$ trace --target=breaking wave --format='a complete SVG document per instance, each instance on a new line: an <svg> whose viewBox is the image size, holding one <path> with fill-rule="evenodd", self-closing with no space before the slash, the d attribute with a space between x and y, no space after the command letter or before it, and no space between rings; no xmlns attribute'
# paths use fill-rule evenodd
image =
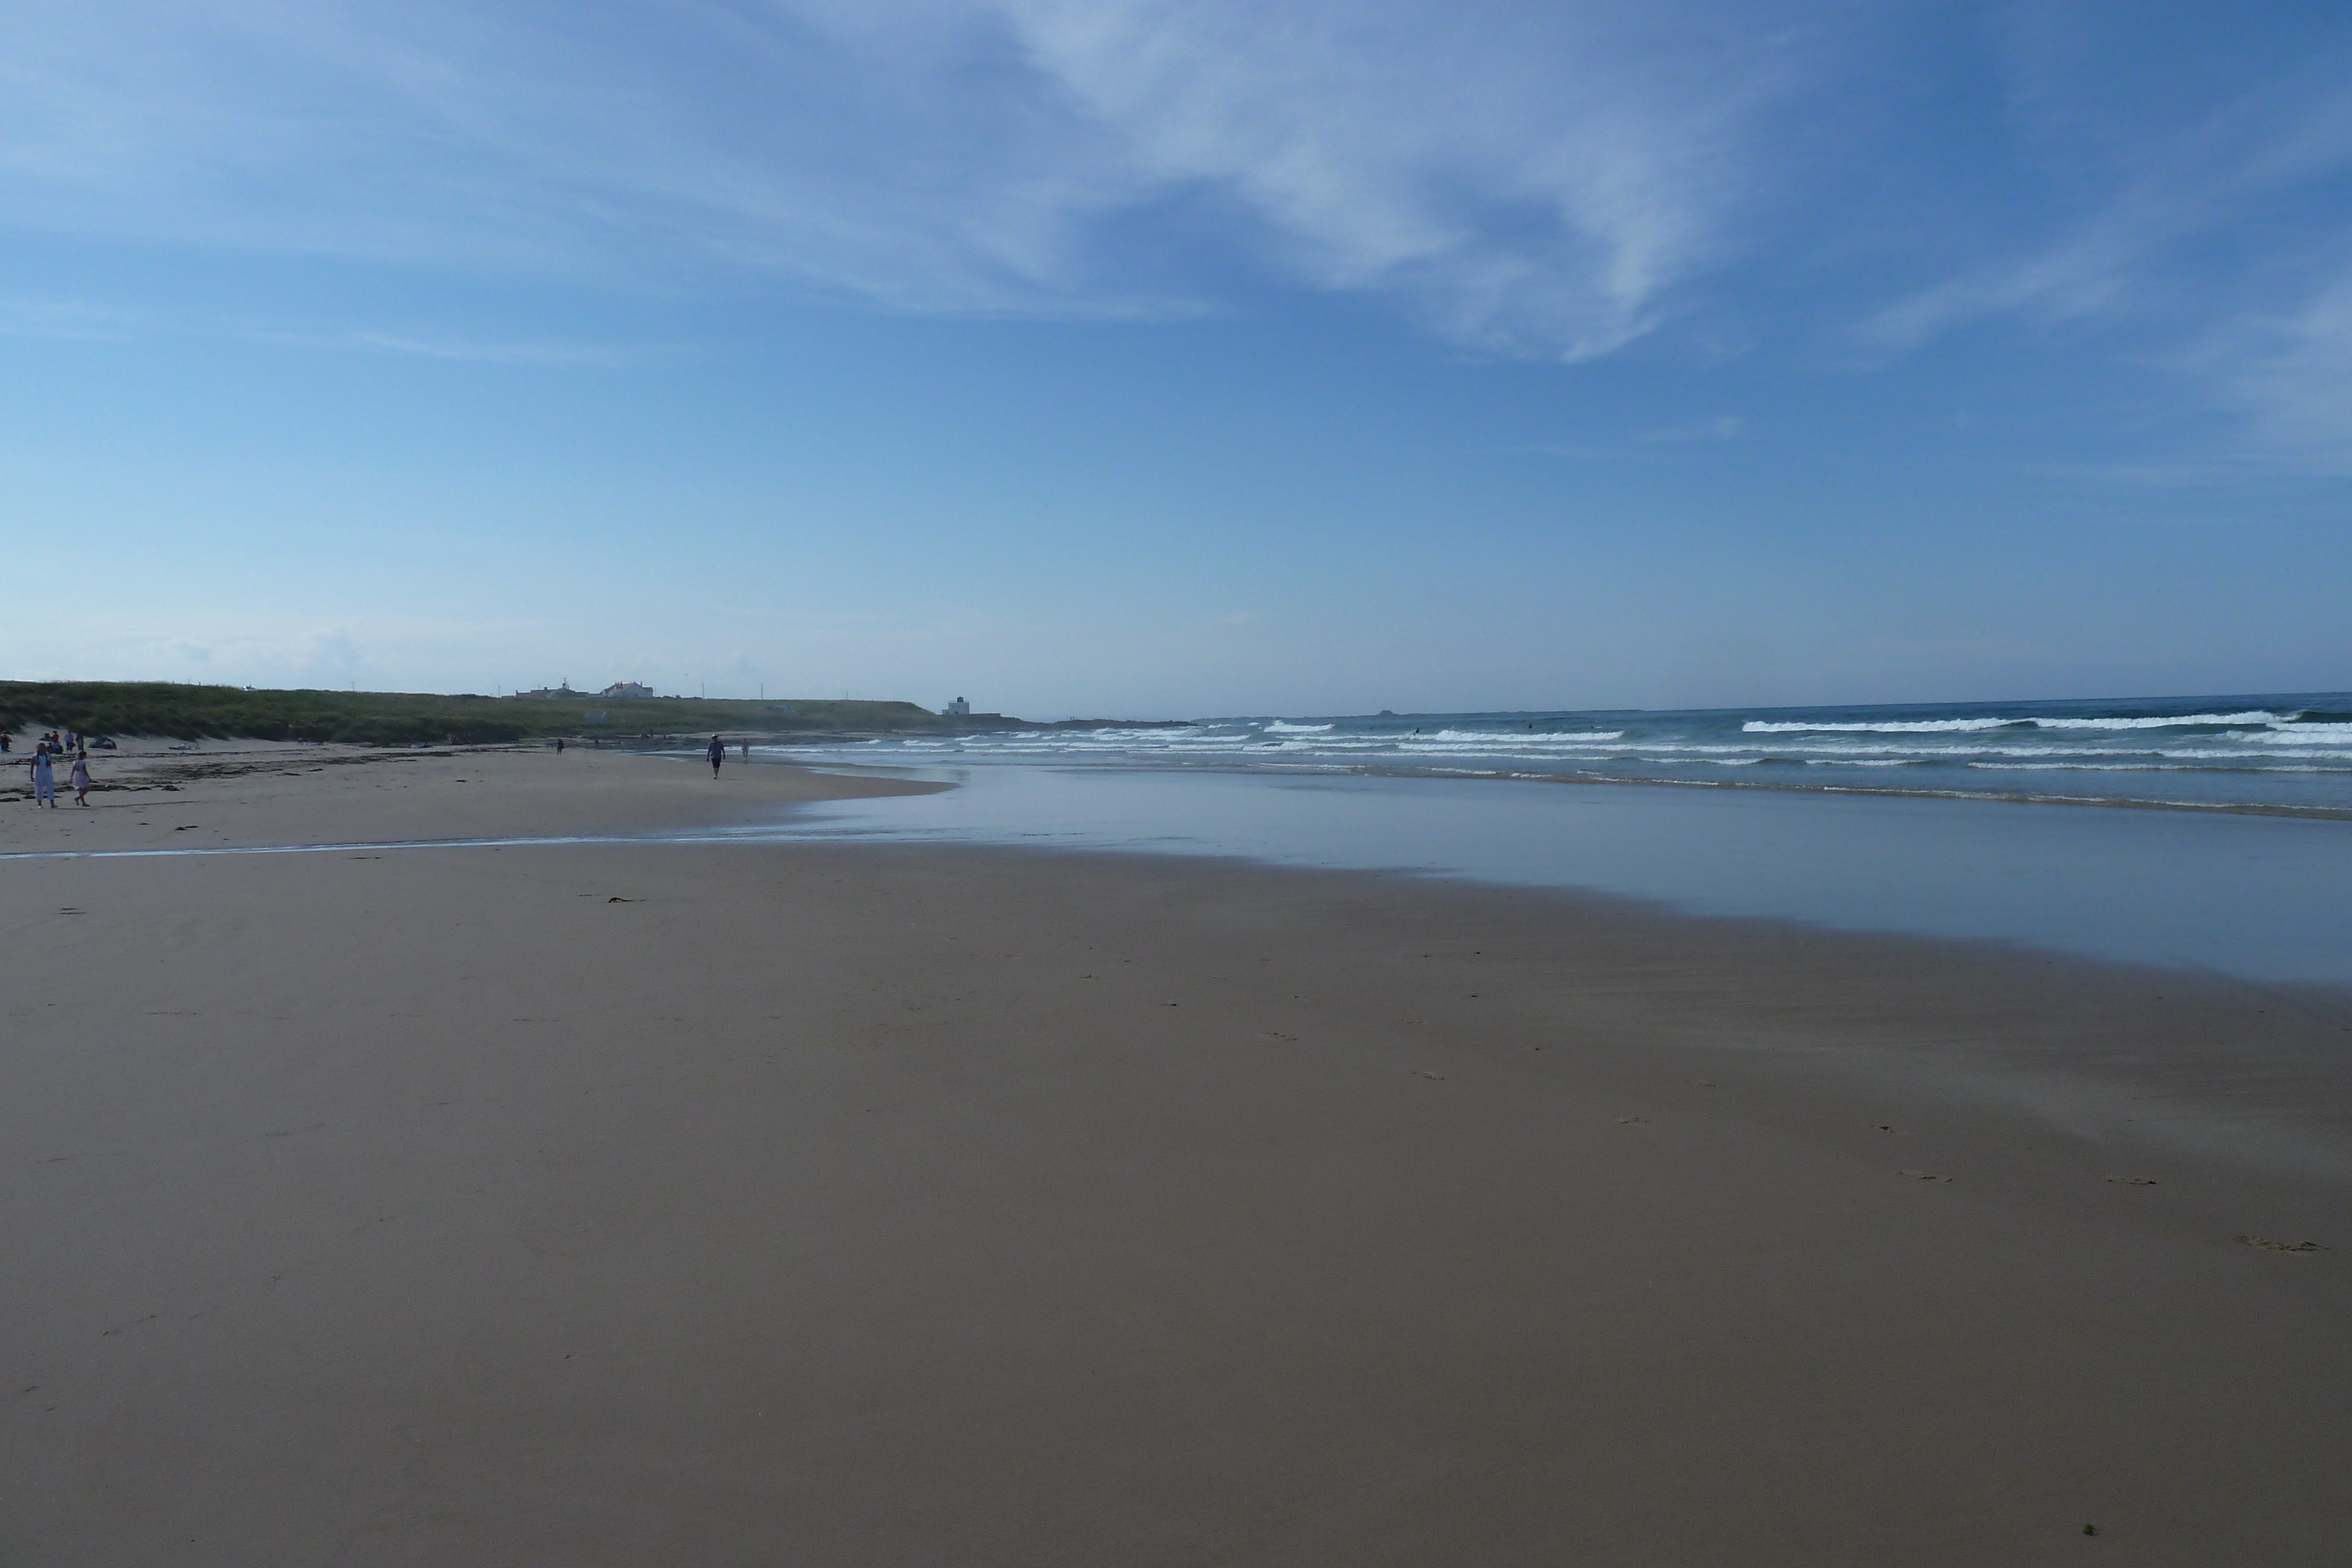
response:
<svg viewBox="0 0 2352 1568"><path fill-rule="evenodd" d="M2026 776L2072 775L2097 799L2135 800L2133 777L2164 775L2166 790L2192 794L2203 805L2352 814L2352 695L2282 697L1718 711L1380 715L1372 717L1232 718L1145 726L1114 724L914 736L854 743L863 758L1097 767L1224 768L1307 773L1379 772L1438 777L1722 784L1728 769L1755 788L2027 798Z"/></svg>

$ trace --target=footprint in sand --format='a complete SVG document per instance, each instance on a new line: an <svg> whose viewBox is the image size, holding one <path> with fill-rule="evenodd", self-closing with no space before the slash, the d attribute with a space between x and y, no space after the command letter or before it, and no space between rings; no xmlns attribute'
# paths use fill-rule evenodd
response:
<svg viewBox="0 0 2352 1568"><path fill-rule="evenodd" d="M1952 1177L1909 1167L1904 1167L1899 1170L1898 1174L1910 1178L1929 1182L1952 1182Z"/></svg>
<svg viewBox="0 0 2352 1568"><path fill-rule="evenodd" d="M2147 1186L2152 1186L2158 1184L2156 1178L2122 1176L2109 1176L2103 1178L2106 1183Z"/></svg>

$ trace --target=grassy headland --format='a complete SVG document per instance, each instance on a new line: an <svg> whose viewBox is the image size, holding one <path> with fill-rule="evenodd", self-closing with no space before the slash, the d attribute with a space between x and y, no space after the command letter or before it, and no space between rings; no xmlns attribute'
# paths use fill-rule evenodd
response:
<svg viewBox="0 0 2352 1568"><path fill-rule="evenodd" d="M551 698L307 690L264 690L166 683L0 682L0 730L56 727L93 735L321 741L377 745L502 743L556 737L632 737L721 732L774 734L995 729L1027 726L995 715L946 717L907 702L575 696Z"/></svg>

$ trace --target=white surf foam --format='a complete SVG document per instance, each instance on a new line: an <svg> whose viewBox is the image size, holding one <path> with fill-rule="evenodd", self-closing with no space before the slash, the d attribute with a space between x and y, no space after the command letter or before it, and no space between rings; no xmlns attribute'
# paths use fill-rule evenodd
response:
<svg viewBox="0 0 2352 1568"><path fill-rule="evenodd" d="M1523 748L1533 746L1607 742L1622 738L1623 731L1575 733L1548 732L1465 731L1448 728L1432 733L1396 737L1400 743L1409 745L1448 744Z"/></svg>
<svg viewBox="0 0 2352 1568"><path fill-rule="evenodd" d="M2301 723L2286 722L2268 730L2234 734L2229 738L2273 746L2352 746L2352 723Z"/></svg>
<svg viewBox="0 0 2352 1568"><path fill-rule="evenodd" d="M2288 723L2294 716L2263 710L2147 716L1990 716L1946 719L1859 721L1748 721L1741 727L1745 734L1862 733L1916 734L1978 732L2022 725L2047 729L2126 730L2242 725L2272 725Z"/></svg>
<svg viewBox="0 0 2352 1568"><path fill-rule="evenodd" d="M2278 724L2288 721L2292 717L2263 710L2250 710L2237 713L2129 717L2034 717L2031 721L2036 727L2060 729L2125 730L2189 727Z"/></svg>
<svg viewBox="0 0 2352 1568"><path fill-rule="evenodd" d="M1849 733L1948 733L1989 730L2016 725L2021 720L2003 717L1977 717L1939 720L1847 722L1748 721L1742 726L1743 733L1759 734Z"/></svg>

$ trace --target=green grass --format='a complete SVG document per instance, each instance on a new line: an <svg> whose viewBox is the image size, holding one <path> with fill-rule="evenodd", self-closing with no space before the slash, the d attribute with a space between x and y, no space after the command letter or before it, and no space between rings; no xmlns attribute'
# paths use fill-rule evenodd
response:
<svg viewBox="0 0 2352 1568"><path fill-rule="evenodd" d="M598 697L545 700L428 694L361 693L322 690L262 690L164 683L0 682L0 730L65 729L92 735L326 741L385 746L433 743L486 744L556 737L873 732L982 727L900 702L656 698L630 700ZM588 723L591 714L605 715L604 723Z"/></svg>

